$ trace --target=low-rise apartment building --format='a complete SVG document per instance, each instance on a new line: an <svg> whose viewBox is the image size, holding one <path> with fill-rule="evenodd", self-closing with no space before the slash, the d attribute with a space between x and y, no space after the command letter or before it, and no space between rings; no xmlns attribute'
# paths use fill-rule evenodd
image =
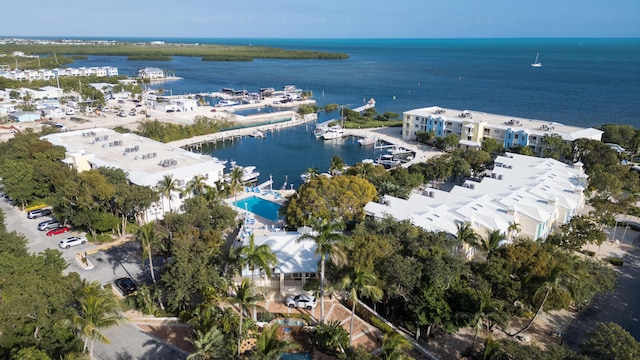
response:
<svg viewBox="0 0 640 360"><path fill-rule="evenodd" d="M554 122L520 118L503 115L491 114L476 111L447 109L435 106L411 110L403 113L403 126L402 135L404 140L415 140L417 132L433 132L436 137L445 137L452 134L457 134L460 138L459 146L463 148L480 148L483 141L490 138L494 139L506 149L517 147L529 147L535 154L542 154L544 147L543 138L547 135L557 134L565 141L571 143L578 139L583 138L595 140L601 140L603 132L598 129L569 126Z"/></svg>
<svg viewBox="0 0 640 360"><path fill-rule="evenodd" d="M457 225L468 222L479 235L484 237L493 230L498 230L507 235L509 242L517 235L531 238L535 240L544 239L558 226L568 222L572 217L581 213L585 203L583 192L587 185L587 176L583 171L581 163L570 165L548 158L540 158L508 153L495 159L495 166L490 175L478 181L468 180L461 186L454 186L450 192L428 187L420 192L414 192L407 200L386 195L381 198L379 202L370 202L365 207L365 214L378 218L389 216L399 221L406 220L429 231L444 232L456 237Z"/></svg>
<svg viewBox="0 0 640 360"><path fill-rule="evenodd" d="M162 200L147 210L146 220L161 219L164 213L179 209L185 196L183 192L190 181L199 175L203 176L206 184L212 186L218 181L222 180L225 165L209 156L194 153L130 133L122 134L109 129L101 128L57 133L44 136L41 138L55 145L63 146L66 150L66 157L64 162L79 172L101 167L116 168L124 170L127 174L130 182L137 185L157 188L161 180L166 176L172 176L177 186L177 190L172 192L168 199Z"/></svg>

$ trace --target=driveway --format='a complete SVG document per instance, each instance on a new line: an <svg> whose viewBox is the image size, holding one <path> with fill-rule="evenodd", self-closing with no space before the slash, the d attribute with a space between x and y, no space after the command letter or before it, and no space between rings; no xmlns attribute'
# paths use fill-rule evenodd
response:
<svg viewBox="0 0 640 360"><path fill-rule="evenodd" d="M565 343L576 350L583 340L586 333L595 329L596 322L615 322L629 332L640 342L640 301L638 301L638 290L640 286L640 233L632 230L627 230L627 235L620 245L626 247L626 253L623 258L625 265L619 268L620 276L617 285L613 292L596 297L590 305L578 315L568 328L564 337Z"/></svg>
<svg viewBox="0 0 640 360"><path fill-rule="evenodd" d="M48 219L45 217L37 219L28 219L25 212L12 205L2 198L0 202L0 209L4 211L7 230L23 234L28 241L27 246L28 250L33 253L39 253L49 248L60 250L69 267L62 272L76 272L84 279L88 281L109 282L119 277L131 277L139 283L150 282L148 268L143 267L139 259L139 245L135 242L128 242L102 250L98 247L89 243L67 249L60 249L57 244L59 240L75 234L73 232L49 237L43 232L37 230L37 224ZM107 329L103 332L111 340L111 344L96 343L94 351L96 359L124 359L128 360L139 359L185 359L187 354L183 351L148 334L132 323L128 323ZM94 266L93 270L84 270L75 259L76 252L86 252Z"/></svg>

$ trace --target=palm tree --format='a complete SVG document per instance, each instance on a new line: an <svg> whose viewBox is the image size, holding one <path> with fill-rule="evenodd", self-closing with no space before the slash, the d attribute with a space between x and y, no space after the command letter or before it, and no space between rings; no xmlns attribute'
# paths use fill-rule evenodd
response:
<svg viewBox="0 0 640 360"><path fill-rule="evenodd" d="M345 165L344 161L340 156L336 155L332 157L329 169L329 171L331 175L335 175L339 173L344 169Z"/></svg>
<svg viewBox="0 0 640 360"><path fill-rule="evenodd" d="M254 285L254 276L256 267L263 269L268 276L271 276L271 267L277 264L277 258L268 245L264 244L256 247L255 242L254 234L249 235L249 244L240 248L241 262L247 265L251 273L251 284Z"/></svg>
<svg viewBox="0 0 640 360"><path fill-rule="evenodd" d="M110 341L102 332L102 330L119 324L125 321L118 299L112 291L101 287L100 283L96 282L87 283L85 282L76 295L76 299L78 303L78 313L68 322L77 332L84 342L84 351L89 350L89 358L93 359L94 342L97 340L108 344Z"/></svg>
<svg viewBox="0 0 640 360"><path fill-rule="evenodd" d="M511 222L508 228L508 234L507 238L509 242L509 243L513 242L513 238L514 234L517 234L521 229L521 227L519 223L515 222Z"/></svg>
<svg viewBox="0 0 640 360"><path fill-rule="evenodd" d="M192 344L197 349L192 353L187 357L187 360L205 360L224 359L228 359L229 355L227 352L226 343L224 335L220 330L215 327L211 327L210 330L204 333L199 330L194 331L195 338L185 338L185 340Z"/></svg>
<svg viewBox="0 0 640 360"><path fill-rule="evenodd" d="M217 181L213 186L206 185L205 183L203 194L205 199L210 203L216 203L228 193L228 189L225 183L221 181Z"/></svg>
<svg viewBox="0 0 640 360"><path fill-rule="evenodd" d="M456 240L457 238L456 252L458 256L462 256L461 252L465 249L467 245L473 247L477 245L479 237L469 222L465 222L456 224L457 228Z"/></svg>
<svg viewBox="0 0 640 360"><path fill-rule="evenodd" d="M487 236L480 238L478 245L481 251L486 254L487 261L492 257L500 246L501 246L502 242L506 240L506 235L498 230L494 230L489 232Z"/></svg>
<svg viewBox="0 0 640 360"><path fill-rule="evenodd" d="M309 179L312 179L318 176L319 175L319 171L318 168L313 167L309 167L311 168L308 168L306 174L307 174Z"/></svg>
<svg viewBox="0 0 640 360"><path fill-rule="evenodd" d="M237 355L240 357L242 338L243 322L245 311L248 313L249 309L257 307L256 303L262 300L262 296L257 294L254 287L247 279L243 279L241 284L234 286L235 295L227 298L227 302L238 305L239 309L239 317L240 317L238 329L238 351Z"/></svg>
<svg viewBox="0 0 640 360"><path fill-rule="evenodd" d="M253 360L279 360L283 354L300 350L302 345L286 340L278 340L278 331L280 327L275 325L265 327L257 338L255 348L250 358Z"/></svg>
<svg viewBox="0 0 640 360"><path fill-rule="evenodd" d="M406 339L407 338L396 332L385 334L383 340L380 355L381 360L409 360L413 358L406 353L406 352L414 346Z"/></svg>
<svg viewBox="0 0 640 360"><path fill-rule="evenodd" d="M160 180L157 186L158 191L162 196L163 200L162 203L163 209L163 213L165 212L164 205L164 198L169 198L169 212L173 211L172 210L171 205L171 193L177 190L177 182L173 179L173 175L165 175L162 180Z"/></svg>
<svg viewBox="0 0 640 360"><path fill-rule="evenodd" d="M476 290L477 298L478 302L477 307L474 312L463 313L460 315L466 318L471 326L475 328L475 333L471 348L474 349L480 331L483 329L486 321L488 331L492 328L492 324L505 324L507 321L507 316L503 309L501 301L491 298L491 291L484 291Z"/></svg>
<svg viewBox="0 0 640 360"><path fill-rule="evenodd" d="M375 169L375 165L371 163L360 163L356 165L357 176L360 177L365 178Z"/></svg>
<svg viewBox="0 0 640 360"><path fill-rule="evenodd" d="M527 330L533 323L537 317L544 309L545 304L551 296L566 306L571 299L573 294L573 289L571 285L571 281L576 279L567 268L565 264L561 264L552 259L547 266L545 274L532 279L527 279L527 282L541 283L536 291L533 298L534 300L542 296L542 299L537 310L526 326L514 334L508 334L511 336L515 336Z"/></svg>
<svg viewBox="0 0 640 360"><path fill-rule="evenodd" d="M320 350L329 354L335 355L336 354L345 352L345 348L349 346L349 337L346 331L342 326L340 320L334 320L327 323L321 323L316 328L316 332L314 336L314 341Z"/></svg>
<svg viewBox="0 0 640 360"><path fill-rule="evenodd" d="M242 189L244 185L242 179L244 174L242 167L234 166L231 170L229 174L229 190L231 194L235 196Z"/></svg>
<svg viewBox="0 0 640 360"><path fill-rule="evenodd" d="M341 231L343 225L339 222L329 222L325 220L321 220L313 219L310 224L314 231L311 233L304 234L297 239L297 241L302 241L306 239L312 239L316 244L315 255L321 255L320 266L320 303L321 307L320 318L320 322L324 323L324 306L325 284L325 267L326 257L328 256L334 264L346 263L346 256L339 245L347 245L348 238Z"/></svg>
<svg viewBox="0 0 640 360"><path fill-rule="evenodd" d="M138 233L137 237L141 244L142 249L143 253L143 260L146 256L148 258L150 273L155 287L156 283L156 279L152 259L152 246L154 246L161 242L165 237L166 239L166 234L156 231L156 224L152 221L140 227ZM162 310L164 310L163 303L160 296L158 296L159 305Z"/></svg>
<svg viewBox="0 0 640 360"><path fill-rule="evenodd" d="M196 175L188 182L187 182L184 193L187 194L191 195L198 194L202 194L207 186L206 181L205 183L206 179L203 175Z"/></svg>
<svg viewBox="0 0 640 360"><path fill-rule="evenodd" d="M268 245L264 244L256 247L255 242L254 234L249 235L249 244L240 248L240 261L244 264L246 264L251 272L251 285L254 286L254 276L256 267L263 269L269 278L271 275L271 267L277 264L277 258ZM254 307L253 315L253 319L256 320L256 312Z"/></svg>
<svg viewBox="0 0 640 360"><path fill-rule="evenodd" d="M383 292L377 285L376 287L377 280L376 276L371 272L365 269L360 269L359 267L355 267L353 273L343 278L340 286L348 292L348 298L351 299L352 305L350 325L350 344L352 343L353 337L353 325L356 306L358 302L358 295L369 298L375 302L379 301L383 297Z"/></svg>

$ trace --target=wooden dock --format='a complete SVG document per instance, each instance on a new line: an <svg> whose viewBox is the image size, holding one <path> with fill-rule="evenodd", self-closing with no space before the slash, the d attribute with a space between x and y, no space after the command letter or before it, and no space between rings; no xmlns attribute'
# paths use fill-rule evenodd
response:
<svg viewBox="0 0 640 360"><path fill-rule="evenodd" d="M256 130L260 131L266 134L275 132L285 128L299 125L317 120L317 114L309 114L302 116L294 112L281 112L280 115L286 115L289 120L281 121L268 124L252 126L248 123L247 127L205 135L169 142L168 145L183 148L190 151L199 151L205 145L214 144L218 142L230 141L233 142L247 136L251 136Z"/></svg>

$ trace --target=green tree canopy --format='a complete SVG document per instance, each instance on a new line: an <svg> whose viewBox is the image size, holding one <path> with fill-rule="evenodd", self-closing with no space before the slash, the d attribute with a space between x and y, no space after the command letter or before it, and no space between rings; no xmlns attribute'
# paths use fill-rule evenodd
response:
<svg viewBox="0 0 640 360"><path fill-rule="evenodd" d="M308 222L310 218L335 219L345 222L354 220L359 221L364 217L364 206L376 197L376 189L371 183L364 179L354 176L343 175L330 178L320 176L301 186L297 193L290 197L284 210L289 226L301 226Z"/></svg>
<svg viewBox="0 0 640 360"><path fill-rule="evenodd" d="M598 323L594 331L588 333L584 342L580 345L583 354L587 355L591 360L632 360L640 358L640 343L627 331L617 324L611 322L607 323Z"/></svg>

